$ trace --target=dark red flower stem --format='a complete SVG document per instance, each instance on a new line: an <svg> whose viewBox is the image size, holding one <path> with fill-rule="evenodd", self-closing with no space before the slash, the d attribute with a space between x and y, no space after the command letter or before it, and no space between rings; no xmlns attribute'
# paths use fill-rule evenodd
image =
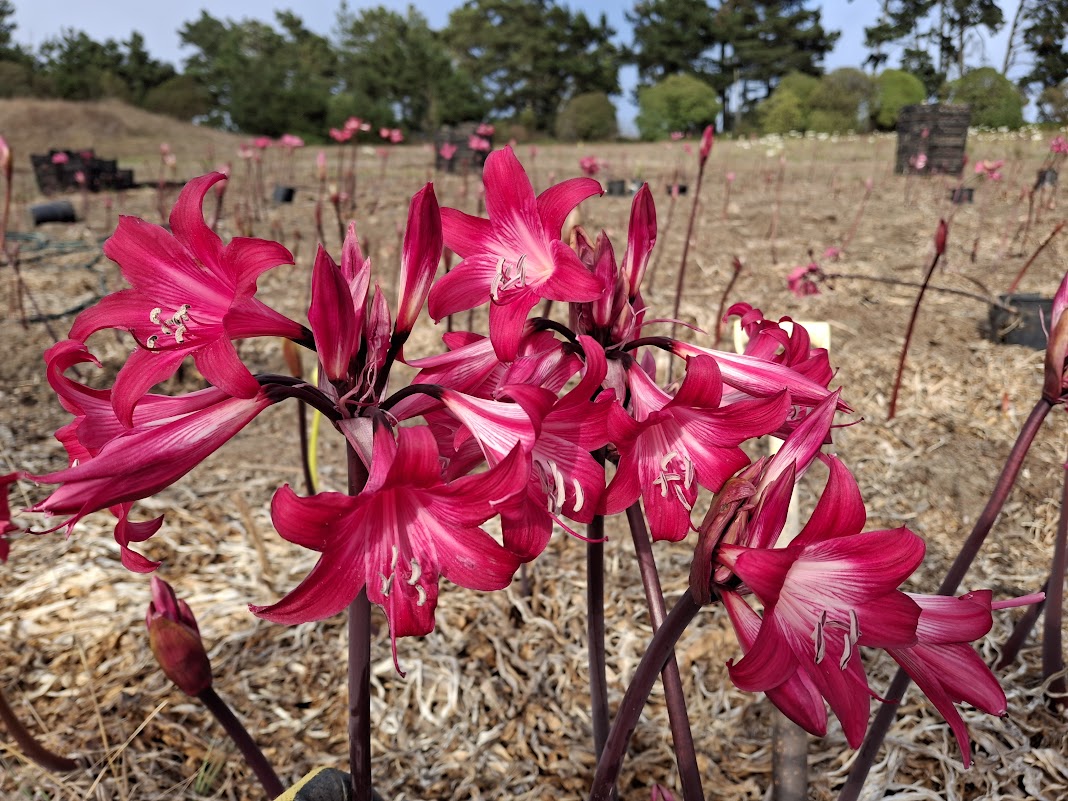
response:
<svg viewBox="0 0 1068 801"><path fill-rule="evenodd" d="M672 652L661 675L667 706L674 747L685 801L703 801L704 795L680 673L676 657ZM651 626L654 633L662 626L666 615L664 598L652 548L652 542L640 504L636 502L627 509L627 515L650 615Z"/></svg>
<svg viewBox="0 0 1068 801"><path fill-rule="evenodd" d="M348 729L352 801L373 801L371 764L370 660L371 621L370 616L371 606L364 588L348 607L348 660L349 718ZM368 477L367 469L351 445L346 444L349 494L355 496L363 489Z"/></svg>
<svg viewBox="0 0 1068 801"><path fill-rule="evenodd" d="M735 256L732 263L732 275L725 287L720 299L716 317L716 335L715 346L717 347L722 339L725 329L724 312L727 300L736 283L740 277L743 269L743 264L739 258Z"/></svg>
<svg viewBox="0 0 1068 801"><path fill-rule="evenodd" d="M0 719L24 755L46 770L58 773L75 771L80 767L76 760L61 756L44 747L23 725L9 705L1 689L0 692Z"/></svg>
<svg viewBox="0 0 1068 801"><path fill-rule="evenodd" d="M896 411L901 382L909 348L920 306L928 285L941 258L944 248L936 247L935 253L927 270L912 310L907 328L891 395L887 420L894 420Z"/></svg>
<svg viewBox="0 0 1068 801"><path fill-rule="evenodd" d="M1065 702L1066 682L1063 673L1065 667L1062 630L1064 589L1068 544L1068 472L1066 472L1062 495L1062 502L1052 562L1047 587L1043 640L1043 677L1048 681L1047 692L1051 705L1058 706Z"/></svg>
<svg viewBox="0 0 1068 801"><path fill-rule="evenodd" d="M1038 401L1027 418L1007 459L989 500L938 590L940 595L951 595L956 592L967 571L976 557L1007 499L1021 470L1024 459L1045 418L1053 407L1051 402L1043 398ZM856 801L897 711L896 703L887 703L880 707L869 729L837 801ZM899 668L885 697L895 702L901 699L910 682L908 675Z"/></svg>
<svg viewBox="0 0 1068 801"><path fill-rule="evenodd" d="M590 794L590 801L609 801L615 788L629 742L654 684L674 652L675 645L687 627L701 609L700 605L688 589L680 598L653 637L622 700L610 730L603 753L598 763Z"/></svg>
<svg viewBox="0 0 1068 801"><path fill-rule="evenodd" d="M609 716L606 670L604 597L604 517L596 514L587 526L587 589L587 629L591 714L595 754L600 759L608 733L609 725ZM603 468L605 461L605 450L601 449L593 454Z"/></svg>
<svg viewBox="0 0 1068 801"><path fill-rule="evenodd" d="M1048 236L1040 244L1020 270L1007 290L1007 294L1011 294L1015 293L1024 276L1033 263L1041 253L1049 244L1063 229L1068 222L1068 220L1063 220L1056 225Z"/></svg>
<svg viewBox="0 0 1068 801"><path fill-rule="evenodd" d="M202 692L197 697L218 721L238 748L246 762L255 774L269 799L275 799L284 792L285 788L269 763L246 729L223 699L215 691L211 686Z"/></svg>

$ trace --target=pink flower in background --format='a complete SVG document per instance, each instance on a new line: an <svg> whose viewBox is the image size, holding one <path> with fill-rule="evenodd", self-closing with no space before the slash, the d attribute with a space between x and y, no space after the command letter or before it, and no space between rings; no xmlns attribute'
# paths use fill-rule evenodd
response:
<svg viewBox="0 0 1068 801"><path fill-rule="evenodd" d="M303 582L276 604L250 607L256 615L276 623L293 624L326 618L342 611L365 586L370 600L382 607L388 619L396 656L396 638L426 634L433 630L440 576L468 589L497 590L508 585L521 562L479 526L498 513L498 507L526 487L527 463L519 447L487 471L446 483L442 477L438 451L431 431L425 426L399 428L395 440L388 426L376 423L367 485L358 496L327 492L301 499L287 486L277 491L272 504L272 521L284 539L323 554Z"/></svg>
<svg viewBox="0 0 1068 801"><path fill-rule="evenodd" d="M992 181L1000 181L1002 178L1001 168L1005 165L1005 160L998 160L994 161L988 160L981 160L976 162L975 170L975 174L982 176Z"/></svg>
<svg viewBox="0 0 1068 801"><path fill-rule="evenodd" d="M86 184L86 176L84 171L79 170L75 172L74 179L77 184L84 187Z"/></svg>
<svg viewBox="0 0 1068 801"><path fill-rule="evenodd" d="M13 169L13 165L11 149L4 138L0 135L0 173L3 173L8 181L10 181Z"/></svg>
<svg viewBox="0 0 1068 801"><path fill-rule="evenodd" d="M1050 148L1050 152L1056 154L1068 154L1068 140L1062 135L1058 135L1051 141Z"/></svg>
<svg viewBox="0 0 1068 801"><path fill-rule="evenodd" d="M254 149L247 143L243 142L238 145L237 153L239 157L244 160L249 160L253 158L254 154Z"/></svg>
<svg viewBox="0 0 1068 801"><path fill-rule="evenodd" d="M469 137L468 142L469 149L479 152L488 152L492 146L489 140L476 134Z"/></svg>
<svg viewBox="0 0 1068 801"><path fill-rule="evenodd" d="M822 278L824 274L819 264L813 262L794 268L787 276L788 289L797 297L804 297L819 294L818 280Z"/></svg>
<svg viewBox="0 0 1068 801"><path fill-rule="evenodd" d="M669 134L671 141L677 141L681 140L685 138L685 133L681 131L673 131Z"/></svg>
<svg viewBox="0 0 1068 801"><path fill-rule="evenodd" d="M353 134L361 130L368 130L363 126L368 125L359 118L351 115L345 122L343 128Z"/></svg>
<svg viewBox="0 0 1068 801"><path fill-rule="evenodd" d="M191 355L202 375L229 395L249 399L257 395L260 387L239 358L231 340L256 336L281 336L302 340L305 329L254 298L258 276L280 264L292 264L292 255L282 245L262 239L234 238L226 247L204 221L201 207L205 193L225 176L214 173L190 181L183 189L170 216L171 232L138 218L122 216L116 232L104 245L104 253L116 263L133 288L113 293L77 316L69 336L84 342L92 333L107 327L130 331L141 345L119 370L114 389L115 410L120 420L130 425L135 405L149 388L172 375L186 356Z"/></svg>
<svg viewBox="0 0 1068 801"><path fill-rule="evenodd" d="M294 150L306 146L304 141L301 137L287 133L281 136L279 140L279 145L288 151L292 152Z"/></svg>
<svg viewBox="0 0 1068 801"><path fill-rule="evenodd" d="M166 676L187 695L195 697L212 686L211 666L193 613L186 602L177 598L171 586L154 575L151 580L152 599L146 614L146 625L152 652Z"/></svg>
<svg viewBox="0 0 1068 801"><path fill-rule="evenodd" d="M487 123L480 123L475 132L478 136L486 138L492 138L495 134L496 130L494 125Z"/></svg>
<svg viewBox="0 0 1068 801"><path fill-rule="evenodd" d="M347 126L341 129L330 128L329 133L330 138L339 143L345 142L351 139L353 135L353 129L349 129Z"/></svg>
<svg viewBox="0 0 1068 801"><path fill-rule="evenodd" d="M253 144L256 148L260 150L264 150L270 147L273 141L268 137L262 136L254 139Z"/></svg>
<svg viewBox="0 0 1068 801"><path fill-rule="evenodd" d="M928 160L926 153L921 153L910 157L909 162L910 166L916 171L922 171L926 168Z"/></svg>
<svg viewBox="0 0 1068 801"><path fill-rule="evenodd" d="M430 295L430 314L436 319L490 302L489 322L491 340L499 358L508 362L515 358L527 314L543 298L567 301L589 301L598 298L604 289L600 281L590 274L570 248L558 239L567 214L580 202L602 191L600 184L588 178L573 179L549 188L537 198L526 174L510 147L493 153L487 158L483 175L489 219L476 218L458 210L446 208L441 211L445 245L464 260L435 283Z"/></svg>
<svg viewBox="0 0 1068 801"><path fill-rule="evenodd" d="M69 162L69 155L65 152L60 151L53 154L51 158L51 163L57 165L61 165L65 164Z"/></svg>
<svg viewBox="0 0 1068 801"><path fill-rule="evenodd" d="M587 156L579 159L579 166L585 176L592 177L598 174L601 170L603 165L600 159L594 156Z"/></svg>
<svg viewBox="0 0 1068 801"><path fill-rule="evenodd" d="M393 144L399 144L403 142L405 138L402 131L398 128L390 129L389 136L389 141Z"/></svg>
<svg viewBox="0 0 1068 801"><path fill-rule="evenodd" d="M736 174L732 171L726 172L726 181L729 183L733 183L736 179Z"/></svg>
<svg viewBox="0 0 1068 801"><path fill-rule="evenodd" d="M704 164L707 160L711 152L714 142L714 126L708 125L703 131L700 148L700 163Z"/></svg>
<svg viewBox="0 0 1068 801"><path fill-rule="evenodd" d="M693 150L692 145L688 142L684 142L682 146L683 152L687 155L692 155Z"/></svg>
<svg viewBox="0 0 1068 801"><path fill-rule="evenodd" d="M326 181L328 172L327 157L325 150L319 150L316 157L317 176L320 182Z"/></svg>
<svg viewBox="0 0 1068 801"><path fill-rule="evenodd" d="M824 251L822 258L828 261L837 261L841 255L841 249L835 246L828 246Z"/></svg>
<svg viewBox="0 0 1068 801"><path fill-rule="evenodd" d="M444 142L438 150L440 156L447 161L451 161L458 149L457 146L449 142Z"/></svg>
<svg viewBox="0 0 1068 801"><path fill-rule="evenodd" d="M169 143L164 142L159 145L160 156L167 156L172 152Z"/></svg>

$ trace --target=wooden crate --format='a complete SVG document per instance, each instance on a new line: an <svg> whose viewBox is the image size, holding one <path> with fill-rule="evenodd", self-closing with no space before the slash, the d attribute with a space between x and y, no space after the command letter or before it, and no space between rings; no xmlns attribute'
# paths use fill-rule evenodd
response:
<svg viewBox="0 0 1068 801"><path fill-rule="evenodd" d="M960 175L963 169L970 115L970 105L922 104L903 107L899 115L897 127L898 143L894 173L935 174ZM916 167L916 159L922 155L927 159L922 169Z"/></svg>
<svg viewBox="0 0 1068 801"><path fill-rule="evenodd" d="M78 151L69 150L63 151L50 150L48 154L31 154L31 160L38 186L42 194L49 196L63 191L80 191L80 186L76 177L79 170L85 176L87 187L91 192L97 192L103 189L128 189L134 186L133 170L120 170L117 166L117 161L97 158L92 150ZM56 154L61 152L67 155L67 161L58 164L53 161Z"/></svg>

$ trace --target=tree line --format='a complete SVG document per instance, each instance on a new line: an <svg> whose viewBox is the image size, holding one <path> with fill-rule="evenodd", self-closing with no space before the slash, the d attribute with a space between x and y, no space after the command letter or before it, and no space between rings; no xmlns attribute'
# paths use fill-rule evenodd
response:
<svg viewBox="0 0 1068 801"><path fill-rule="evenodd" d="M903 101L988 99L991 92L1020 112L1026 91L1038 99L1040 111L1049 120L1068 121L1068 0L1023 0L1013 21L1006 20L996 0L880 0L878 22L866 30L869 75L859 68L824 75L823 62L840 35L827 27L812 0L637 0L625 13L632 30L631 42L622 44L604 16L592 18L555 0L469 0L451 12L446 27L436 31L412 5L403 13L380 7L353 11L342 1L330 36L314 32L292 11L277 11L272 21L220 19L205 11L178 29L181 42L191 53L179 68L153 57L136 31L128 40L97 42L83 32L66 28L33 51L16 43L12 0L0 0L0 96L39 96L81 100L116 97L147 109L234 130L276 136L288 131L314 139L353 116L414 134L429 133L445 125L488 118L507 123L515 136L551 135L592 139L616 136L613 96L620 95L619 71L627 63L638 67L639 132L650 139L716 122L734 130L885 128ZM1002 69L968 67L985 59L983 34L995 32L1011 24L1010 47ZM1015 84L1004 75L1016 71Z"/></svg>

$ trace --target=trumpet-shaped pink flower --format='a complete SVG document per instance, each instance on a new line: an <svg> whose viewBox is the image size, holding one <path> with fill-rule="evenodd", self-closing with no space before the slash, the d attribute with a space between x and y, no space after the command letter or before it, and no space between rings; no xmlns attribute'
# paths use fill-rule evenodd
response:
<svg viewBox="0 0 1068 801"><path fill-rule="evenodd" d="M178 480L236 434L274 400L262 390L251 398L232 398L216 387L181 398L162 398L148 403L133 427L102 443L95 454L83 436L95 436L91 426L84 425L93 413L96 420L107 416L99 406L74 423L70 438L85 448L88 457L63 470L29 478L42 483L55 483L61 485L31 510L37 512L72 515L65 523L69 531L76 522L89 513L151 496ZM93 403L85 396L87 407ZM153 411L161 416L150 417Z"/></svg>
<svg viewBox="0 0 1068 801"><path fill-rule="evenodd" d="M440 146L438 153L445 161L451 161L458 149L457 146L449 142L445 142Z"/></svg>
<svg viewBox="0 0 1068 801"><path fill-rule="evenodd" d="M388 427L376 422L369 478L363 491L354 497L330 492L302 499L286 486L277 492L272 505L272 520L284 539L323 554L303 582L275 605L250 607L256 615L277 623L291 624L326 618L343 610L365 586L370 600L384 608L395 650L396 637L426 634L433 629L440 575L467 589L497 590L507 586L519 565L519 559L479 527L526 484L526 459L518 447L490 470L445 484L434 438L426 426L399 428L396 442Z"/></svg>
<svg viewBox="0 0 1068 801"><path fill-rule="evenodd" d="M172 375L186 356L191 354L199 371L213 384L232 396L249 399L257 395L260 387L239 358L231 340L256 336L304 337L306 329L254 298L259 275L277 265L293 263L291 253L276 242L235 237L226 247L204 222L201 207L205 193L225 176L215 173L192 180L182 191L169 219L173 235L160 227L132 217L122 216L116 233L104 244L104 253L118 264L133 288L111 294L79 315L71 329L71 338L83 341L102 328L128 329L142 346L129 357L117 376L112 398L119 420L131 426L134 407L149 388Z"/></svg>
<svg viewBox="0 0 1068 801"><path fill-rule="evenodd" d="M552 187L536 198L527 175L509 147L488 156L484 173L489 220L473 217L453 208L441 210L445 244L464 260L436 283L430 294L430 313L437 321L450 314L490 302L490 337L498 357L507 362L515 358L527 314L543 298L577 302L596 300L604 290L600 282L585 269L573 251L558 239L566 216L581 201L602 191L598 183L590 179L573 179Z"/></svg>
<svg viewBox="0 0 1068 801"><path fill-rule="evenodd" d="M609 433L621 456L616 473L601 502L606 515L623 511L642 496L653 540L681 540L692 526L690 517L699 485L716 492L728 478L750 462L738 446L746 440L778 429L789 410L790 400L785 391L766 399L748 400L721 407L722 381L715 361L706 357L688 359L685 379L674 398L664 393L637 364L627 370L631 416L617 406L612 407Z"/></svg>
<svg viewBox="0 0 1068 801"><path fill-rule="evenodd" d="M820 294L818 282L823 276L823 271L819 264L813 262L794 268L787 276L788 289L797 297L803 297Z"/></svg>

